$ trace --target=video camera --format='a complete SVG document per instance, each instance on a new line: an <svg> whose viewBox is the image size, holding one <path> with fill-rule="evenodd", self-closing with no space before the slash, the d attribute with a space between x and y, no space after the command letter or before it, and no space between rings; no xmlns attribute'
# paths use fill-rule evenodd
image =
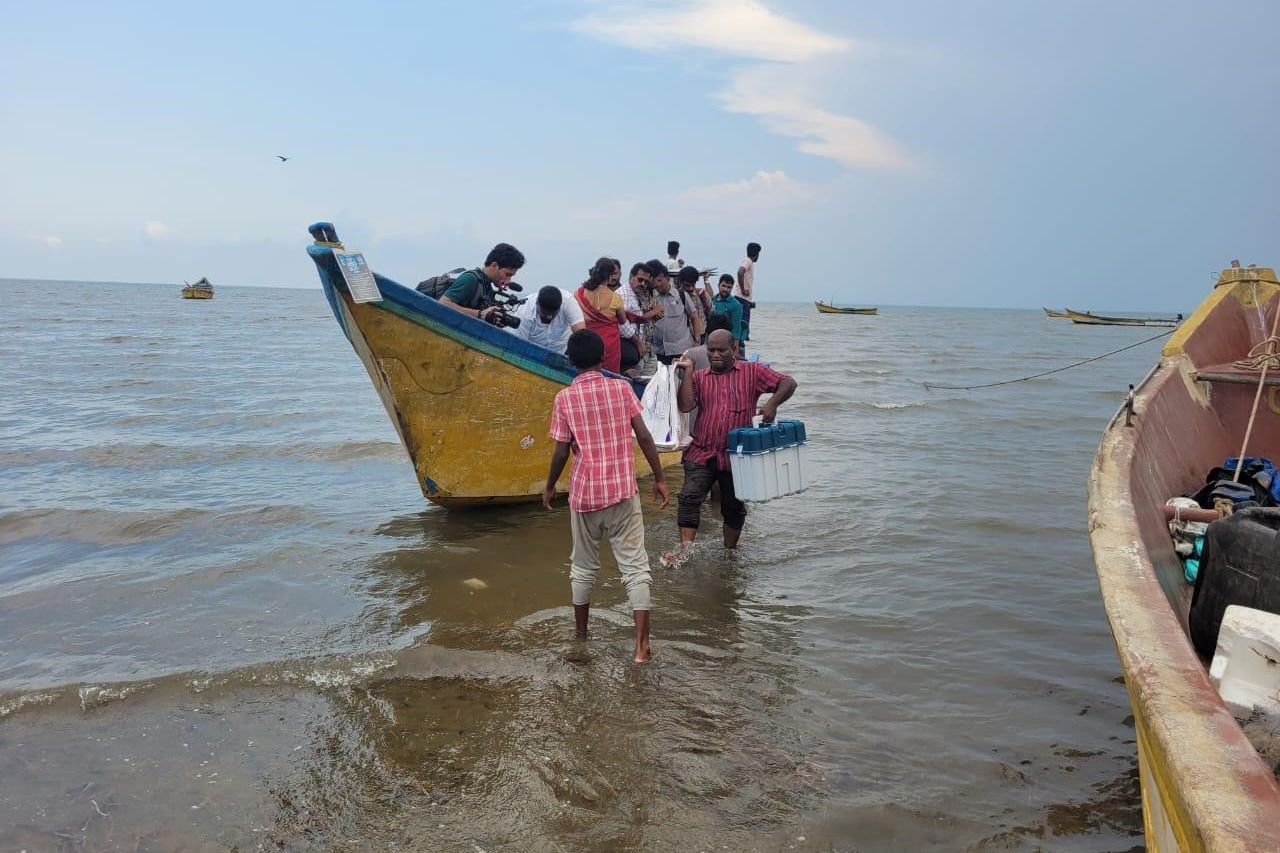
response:
<svg viewBox="0 0 1280 853"><path fill-rule="evenodd" d="M527 297L517 298L512 294L522 292L523 288L519 283L512 281L503 288L496 289L494 296L487 307L497 308L485 317L486 321L495 326L503 326L514 329L521 325L521 319L513 316L508 312L527 302Z"/></svg>

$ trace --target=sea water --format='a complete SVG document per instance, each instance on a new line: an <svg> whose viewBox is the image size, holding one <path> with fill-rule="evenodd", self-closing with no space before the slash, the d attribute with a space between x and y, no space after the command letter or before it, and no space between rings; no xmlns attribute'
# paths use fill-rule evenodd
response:
<svg viewBox="0 0 1280 853"><path fill-rule="evenodd" d="M625 594L612 567L601 571L589 643L572 640L568 574L569 522L566 509L448 513L424 503L390 421L319 290L219 288L213 301L183 301L174 286L0 281L0 727L0 848L38 850L592 850L1123 851L1142 846L1132 720L1099 596L1086 536L1085 477L1105 422L1158 355L1158 342L1040 380L972 392L927 390L921 383L976 384L1042 372L1149 337L1153 329L1074 326L1030 311L882 307L880 316L818 315L810 305L763 305L754 313L752 349L800 382L781 414L807 424L810 479L808 491L752 508L739 552L721 550L715 504L705 507L700 550L679 570L654 567L653 664L632 666ZM674 506L660 511L644 490L648 546L655 556L677 542Z"/></svg>

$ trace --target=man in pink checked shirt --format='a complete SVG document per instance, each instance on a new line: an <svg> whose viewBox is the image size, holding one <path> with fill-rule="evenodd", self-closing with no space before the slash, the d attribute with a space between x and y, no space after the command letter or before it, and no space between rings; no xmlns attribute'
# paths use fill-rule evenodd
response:
<svg viewBox="0 0 1280 853"><path fill-rule="evenodd" d="M591 595L598 570L600 542L608 536L632 608L635 631L634 661L641 664L650 660L650 582L649 559L644 540L644 526L634 467L632 432L654 474L654 494L664 509L670 500L657 448L641 416L642 406L628 382L601 374L605 343L595 331L586 328L570 335L566 355L579 373L570 385L556 394L551 417L550 436L556 443L543 496L544 507L551 510L557 483L572 450L577 456L570 475L569 495L572 546L570 575L577 637L586 638Z"/></svg>

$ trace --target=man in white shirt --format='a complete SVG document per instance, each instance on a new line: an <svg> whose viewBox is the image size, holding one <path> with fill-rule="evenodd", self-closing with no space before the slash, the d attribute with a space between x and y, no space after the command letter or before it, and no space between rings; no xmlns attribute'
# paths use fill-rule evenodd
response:
<svg viewBox="0 0 1280 853"><path fill-rule="evenodd" d="M521 320L519 327L506 329L512 334L531 343L560 354L565 353L569 337L575 331L586 327L582 310L573 295L553 286L545 286L540 289L536 298L519 306L511 315Z"/></svg>
<svg viewBox="0 0 1280 853"><path fill-rule="evenodd" d="M683 261L678 258L680 247L680 242L672 240L668 242L667 247L668 258L666 262L666 267L673 278L683 265Z"/></svg>
<svg viewBox="0 0 1280 853"><path fill-rule="evenodd" d="M736 281L732 294L742 305L742 337L740 341L740 358L745 358L746 352L746 342L749 338L749 330L751 311L755 306L754 275L754 268L761 250L760 244L751 241L746 248L747 257L741 262L737 271Z"/></svg>

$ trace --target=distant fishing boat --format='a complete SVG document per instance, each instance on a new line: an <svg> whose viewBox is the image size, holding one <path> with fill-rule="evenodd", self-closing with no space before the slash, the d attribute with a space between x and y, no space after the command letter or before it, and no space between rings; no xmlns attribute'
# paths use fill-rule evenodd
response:
<svg viewBox="0 0 1280 853"><path fill-rule="evenodd" d="M1045 315L1050 318L1057 318L1068 319L1070 316L1069 312L1065 311L1054 311L1047 308L1043 308Z"/></svg>
<svg viewBox="0 0 1280 853"><path fill-rule="evenodd" d="M365 367L413 463L419 488L428 500L449 509L540 500L554 447L547 431L553 399L577 374L564 356L526 342L497 327L454 310L414 290L370 271L359 254L346 252L331 223L316 223L309 228L316 242L308 248L334 316ZM664 466L679 462L680 450L659 452ZM637 445L635 452L637 474L647 474L649 469ZM569 472L567 468L557 487L567 492Z"/></svg>
<svg viewBox="0 0 1280 853"><path fill-rule="evenodd" d="M1239 455L1256 404L1256 419L1244 455L1280 459L1280 373L1262 374L1260 364L1280 311L1280 285L1272 268L1231 268L1222 272L1212 293L1168 340L1155 367L1107 427L1092 465L1088 486L1088 527L1103 600L1121 663L1135 724L1147 849L1153 851L1280 851L1280 785L1224 704L1190 638L1188 619L1191 594L1164 517L1166 499L1197 491L1209 470Z"/></svg>
<svg viewBox="0 0 1280 853"><path fill-rule="evenodd" d="M851 307L841 307L828 303L820 301L815 301L815 305L819 313L830 314L847 314L874 315L878 313L878 308L874 307L865 307L861 308Z"/></svg>
<svg viewBox="0 0 1280 853"><path fill-rule="evenodd" d="M1087 312L1078 312L1067 308L1066 315L1073 323L1084 325L1156 326L1161 327L1175 327L1183 321L1181 315L1175 318L1116 317L1097 315Z"/></svg>
<svg viewBox="0 0 1280 853"><path fill-rule="evenodd" d="M182 290L182 297L186 299L212 299L214 290L212 285L207 278L203 277L193 284L184 282L184 287Z"/></svg>

